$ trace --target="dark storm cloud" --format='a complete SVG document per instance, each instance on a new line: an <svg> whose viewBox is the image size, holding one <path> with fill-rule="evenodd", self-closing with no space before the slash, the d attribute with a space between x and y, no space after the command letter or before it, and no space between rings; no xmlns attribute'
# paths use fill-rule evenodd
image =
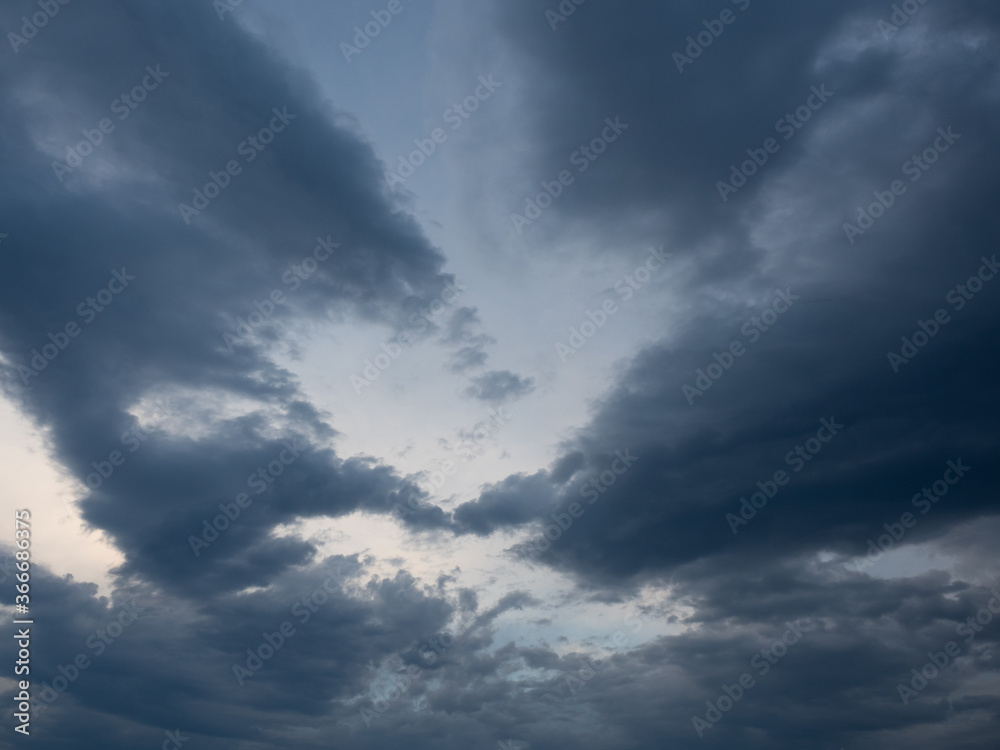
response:
<svg viewBox="0 0 1000 750"><path fill-rule="evenodd" d="M504 4L500 11L510 39L543 71L526 82L536 151L528 169L539 179L552 171L598 113L621 113L631 129L595 163L586 188L581 177L545 214L553 229L575 232L589 216L612 224L596 231L619 236L614 218L658 204L668 248L690 256L676 270L689 318L665 320L672 336L640 354L559 464L546 493L537 477L506 480L510 495L532 498L535 518L546 520L575 500L587 510L548 552L550 561L613 582L736 549L747 555L795 554L812 548L862 554L867 539L910 507L909 500L959 456L976 467L906 541L933 539L954 523L992 512L997 477L989 457L997 448L988 405L997 399L990 337L1000 311L1000 298L988 280L972 300L961 299L956 286L995 264L998 247L995 220L982 208L998 191L995 157L997 58L991 47L957 42L980 33L994 39L996 18L982 2L926 6L900 35L884 40L875 22L893 11L875 3L751 4L694 63L679 73L671 57L713 12L694 4L586 4L552 32L533 3ZM715 182L771 135L782 148L736 195L722 202ZM908 190L854 246L842 226L898 178ZM782 468L791 479L735 536L724 517ZM826 83L835 92L787 142L775 133L774 121L807 101L812 86ZM888 355L943 308L949 321L897 374ZM583 485L609 469L614 453L627 447L640 459L590 506ZM815 456L785 458L831 418L846 426ZM958 138L925 170L910 160L950 125ZM485 496L462 509L484 531L494 499ZM528 502L498 525L525 523ZM940 44L916 48L920 34L935 34ZM617 52L627 38L630 54Z"/></svg>
<svg viewBox="0 0 1000 750"><path fill-rule="evenodd" d="M319 100L308 78L289 69L232 23L221 23L209 3L127 3L105 2L68 6L2 70L5 170L2 184L5 229L10 235L1 299L7 392L39 420L51 426L56 455L75 475L98 487L81 504L87 522L109 532L127 556L123 570L170 583L226 589L264 583L287 566L309 560L312 547L294 539L272 539L268 530L299 515L390 511L398 493L414 489L388 469L356 460L344 462L308 443L334 434L316 408L302 399L293 375L274 365L267 352L280 339L282 322L300 314L362 317L397 324L445 287L441 256L422 236L415 222L382 194L380 166L368 145L340 123L337 111ZM138 401L170 388L256 401L256 413L215 424L206 440L153 434L139 447L124 449L124 432L138 426L129 412ZM200 560L180 544L243 491L254 501ZM247 477L278 458L282 440L298 436L302 457L259 499ZM6 7L3 26L11 27L35 5L20 2ZM275 435L274 414L283 415L284 434ZM113 469L114 450L126 463Z"/></svg>
<svg viewBox="0 0 1000 750"><path fill-rule="evenodd" d="M551 485L545 471L528 476L515 475L485 489L476 501L463 504L456 509L453 516L458 533L474 533L486 536L500 526L524 524L538 517L539 510L550 497Z"/></svg>
<svg viewBox="0 0 1000 750"><path fill-rule="evenodd" d="M273 442L253 430L232 429L213 436L220 444L201 442L191 445L152 435L146 445L82 504L90 522L108 532L127 557L121 571L187 590L197 589L206 594L267 583L285 567L309 562L315 551L311 545L292 537L271 539L273 527L302 518L343 515L359 510L385 514L412 493L422 494L416 486L399 478L390 469L360 457L339 461L330 450L315 450L294 439ZM423 528L446 524L442 511L431 505L407 518L407 524ZM232 472L220 472L219 466L232 467Z"/></svg>
<svg viewBox="0 0 1000 750"><path fill-rule="evenodd" d="M114 602L95 598L95 586L52 577L36 566L33 579L36 648L31 670L38 703L34 738L50 747L99 747L98 741L120 747L159 746L164 730L177 728L211 748L235 739L272 743L281 741L258 721L264 713L278 724L318 721L331 699L347 700L366 691L373 665L442 629L454 608L440 596L429 596L403 571L388 579L370 576L355 558L330 558L317 567L280 577L271 588L253 593L219 594L192 602L189 597L173 598L141 583L117 590ZM95 716L108 725L99 733ZM139 618L120 616L134 608ZM350 710L343 707L341 718L350 718Z"/></svg>
<svg viewBox="0 0 1000 750"><path fill-rule="evenodd" d="M610 581L648 573L665 573L677 565L708 555L732 553L766 557L824 549L848 556L865 554L868 540L885 533L882 524L896 522L907 510L921 519L905 543L934 539L954 524L995 511L996 468L990 458L997 448L991 414L981 408L995 397L995 380L983 365L982 345L996 317L999 303L983 299L984 307L946 332L953 340L935 341L943 353L925 362L914 360L912 373L893 375L879 342L827 361L825 352L851 352L856 336L879 312L829 305L805 307L744 353L695 405L689 406L680 388L727 346L725 335L707 348L661 348L639 357L623 385L603 405L576 448L588 458L583 466L578 452L566 454L574 473L550 480L538 475L530 481L513 477L505 481L506 495L523 499L518 514L495 517L498 526L544 518L536 534L555 522L549 516L579 502L586 512L553 543L546 559ZM946 462L960 460L972 468L933 505L920 493L944 477L957 478ZM493 494L462 506L462 517L477 517L480 534L497 506ZM616 451L628 448L638 459L621 476L611 473ZM740 500L762 490L773 494L764 507L746 510ZM908 330L910 316L898 314L898 330ZM939 388L950 381L965 384L958 392ZM784 472L784 485L775 483L775 472ZM822 423L835 424L833 437ZM925 424L941 420L931 432Z"/></svg>

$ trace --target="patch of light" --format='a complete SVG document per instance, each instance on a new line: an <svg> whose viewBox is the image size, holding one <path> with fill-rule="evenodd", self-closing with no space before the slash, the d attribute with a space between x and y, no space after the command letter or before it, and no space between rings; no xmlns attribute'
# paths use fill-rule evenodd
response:
<svg viewBox="0 0 1000 750"><path fill-rule="evenodd" d="M289 419L283 406L269 404L221 390L208 388L166 387L146 394L129 408L128 412L137 419L141 428L146 431L163 433L168 437L185 438L200 441L218 437L232 420L253 415L261 416L261 434L268 439L285 439L291 432L301 430L301 424Z"/></svg>

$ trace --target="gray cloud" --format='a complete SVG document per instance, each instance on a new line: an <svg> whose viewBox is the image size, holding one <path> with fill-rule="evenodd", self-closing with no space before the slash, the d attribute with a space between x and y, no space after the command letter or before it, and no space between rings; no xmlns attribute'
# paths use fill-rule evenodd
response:
<svg viewBox="0 0 1000 750"><path fill-rule="evenodd" d="M466 394L476 399L496 404L518 398L531 392L534 388L533 378L519 376L507 370L492 371L473 378L473 385L466 390Z"/></svg>

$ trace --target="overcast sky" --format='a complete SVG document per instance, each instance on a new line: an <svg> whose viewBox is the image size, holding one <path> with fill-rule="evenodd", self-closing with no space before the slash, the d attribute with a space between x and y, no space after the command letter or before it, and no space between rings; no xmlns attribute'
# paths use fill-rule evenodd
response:
<svg viewBox="0 0 1000 750"><path fill-rule="evenodd" d="M713 0L215 0L7 0L0 16L0 459L4 472L3 613L15 619L15 509L31 511L31 737L14 731L16 641L4 638L0 688L6 701L0 748L464 748L625 750L651 747L986 750L1000 741L1000 584L998 480L1000 14L991 0Z"/></svg>

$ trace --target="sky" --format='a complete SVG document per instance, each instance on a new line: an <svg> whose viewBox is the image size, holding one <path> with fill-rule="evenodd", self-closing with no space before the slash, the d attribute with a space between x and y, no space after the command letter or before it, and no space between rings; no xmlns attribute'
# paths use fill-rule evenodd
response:
<svg viewBox="0 0 1000 750"><path fill-rule="evenodd" d="M988 0L712 0L338 0L8 0L0 15L0 461L5 479L0 547L4 637L0 747L276 749L460 748L626 750L646 747L851 750L996 748L1000 735L999 385L1000 198L1000 12Z"/></svg>

